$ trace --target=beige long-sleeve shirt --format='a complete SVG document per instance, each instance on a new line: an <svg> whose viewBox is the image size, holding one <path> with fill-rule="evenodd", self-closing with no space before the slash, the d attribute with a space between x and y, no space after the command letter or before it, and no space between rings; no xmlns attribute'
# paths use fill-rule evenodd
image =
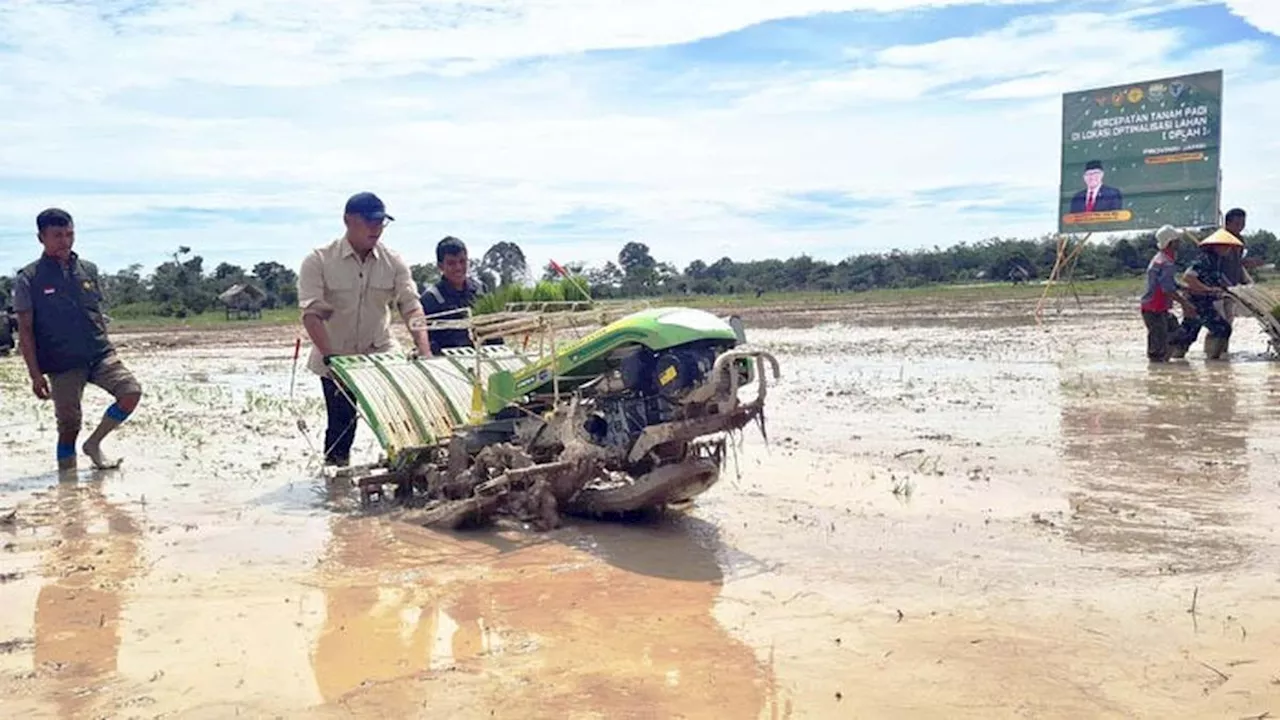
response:
<svg viewBox="0 0 1280 720"><path fill-rule="evenodd" d="M391 333L391 311L394 307L405 321L416 311L421 313L421 304L408 266L398 253L379 243L363 261L344 237L310 251L301 264L298 283L299 304L303 315L314 314L324 319L333 354L345 355L390 352L398 347ZM317 375L328 375L320 350L313 346L308 359L308 368Z"/></svg>

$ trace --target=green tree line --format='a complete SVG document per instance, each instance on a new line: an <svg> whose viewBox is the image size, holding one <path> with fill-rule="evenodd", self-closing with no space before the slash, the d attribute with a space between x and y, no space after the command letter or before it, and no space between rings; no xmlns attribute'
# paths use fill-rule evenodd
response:
<svg viewBox="0 0 1280 720"><path fill-rule="evenodd" d="M131 265L115 273L103 273L101 278L102 290L111 306L111 314L116 317L130 317L151 315L182 318L220 309L219 296L236 285L252 285L262 291L262 308L275 308L297 304L297 276L295 271L277 262L262 262L248 269L225 262L218 265L210 272L205 270L203 257L191 254L189 247L179 247L169 259L144 276L142 264ZM9 305L13 279L13 275L0 277L0 304Z"/></svg>
<svg viewBox="0 0 1280 720"><path fill-rule="evenodd" d="M1054 235L1031 239L991 239L939 248L855 254L833 263L801 255L783 259L737 261L725 256L713 261L695 260L682 269L654 257L645 242L625 242L615 259L596 266L570 261L560 267L571 280L549 265L534 273L517 242L497 242L472 264L473 274L486 291L513 300L577 300L584 289L597 299L674 295L712 295L811 291L848 292L954 283L1030 281L1048 278L1057 258L1058 244ZM224 262L207 272L202 257L181 246L170 258L145 276L139 264L101 278L115 316L153 315L184 317L222 308L219 296L235 285L252 285L262 292L264 308L288 307L297 303L296 271L279 262L265 262L246 268ZM1076 279L1134 277L1141 275L1156 249L1154 235L1146 232L1103 242L1087 242L1072 271ZM1261 257L1271 264L1280 261L1280 243L1271 231L1259 230L1244 235L1251 257ZM413 265L411 270L420 290L440 277L434 263ZM1195 254L1195 245L1183 242L1177 261L1185 268ZM8 304L12 276L0 277L0 303Z"/></svg>

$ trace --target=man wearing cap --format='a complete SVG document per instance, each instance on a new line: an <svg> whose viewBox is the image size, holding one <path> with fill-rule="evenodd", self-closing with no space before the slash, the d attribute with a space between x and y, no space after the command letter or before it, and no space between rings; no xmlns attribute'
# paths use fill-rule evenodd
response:
<svg viewBox="0 0 1280 720"><path fill-rule="evenodd" d="M1147 357L1154 362L1166 362L1170 357L1172 347L1181 344L1180 326L1176 318L1170 311L1174 300L1182 307L1184 318L1195 318L1197 314L1195 308L1179 289L1176 282L1176 268L1175 261L1180 235L1179 231L1169 225L1164 225L1156 233L1158 251L1149 263L1146 273L1146 288L1141 300L1140 310L1147 330Z"/></svg>
<svg viewBox="0 0 1280 720"><path fill-rule="evenodd" d="M1202 327L1209 329L1205 347L1206 356L1210 359L1217 359L1223 356L1233 327L1216 306L1217 301L1227 296L1223 290L1233 285L1226 270L1228 256L1244 246L1241 240L1225 230L1219 230L1200 242L1199 253L1183 276L1183 283L1187 287L1189 299L1196 312L1196 317L1184 317L1174 353L1174 357L1181 357L1196 340Z"/></svg>
<svg viewBox="0 0 1280 720"><path fill-rule="evenodd" d="M391 307L395 307L411 333L420 356L431 355L425 320L408 265L399 254L380 242L385 225L395 219L387 214L384 202L371 192L361 192L349 197L344 212L345 235L311 251L302 262L298 279L299 302L304 326L313 344L307 367L321 378L328 416L325 443L325 463L342 467L348 464L357 420L356 408L328 371L329 360L334 356L382 353L394 351L396 344L391 334Z"/></svg>

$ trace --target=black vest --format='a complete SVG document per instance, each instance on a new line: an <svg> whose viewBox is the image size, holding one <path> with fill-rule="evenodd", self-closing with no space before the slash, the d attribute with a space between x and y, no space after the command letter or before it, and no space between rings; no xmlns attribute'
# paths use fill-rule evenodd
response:
<svg viewBox="0 0 1280 720"><path fill-rule="evenodd" d="M37 360L41 373L59 373L78 368L90 368L114 351L107 335L105 319L102 313L102 295L96 267L91 263L82 261L72 252L70 263L70 273L66 275L57 260L44 255L21 271L29 282Z"/></svg>
<svg viewBox="0 0 1280 720"><path fill-rule="evenodd" d="M462 291L456 290L442 277L437 283L429 286L420 298L425 314L429 316L438 315L430 320L460 320L465 318L464 308L472 306L478 293L478 288L471 281L467 282ZM429 342L433 353L438 353L444 348L472 346L470 335L466 329L433 329L428 332Z"/></svg>

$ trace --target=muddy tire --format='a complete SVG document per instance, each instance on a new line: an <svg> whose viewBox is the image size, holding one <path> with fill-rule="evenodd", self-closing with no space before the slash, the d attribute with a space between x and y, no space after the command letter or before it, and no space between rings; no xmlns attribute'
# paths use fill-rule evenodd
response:
<svg viewBox="0 0 1280 720"><path fill-rule="evenodd" d="M622 514L665 507L671 505L688 502L714 485L719 480L719 468L717 464L708 460L698 459L663 467L639 477L629 483L603 487L588 487L579 492L564 508L565 512L578 515Z"/></svg>

